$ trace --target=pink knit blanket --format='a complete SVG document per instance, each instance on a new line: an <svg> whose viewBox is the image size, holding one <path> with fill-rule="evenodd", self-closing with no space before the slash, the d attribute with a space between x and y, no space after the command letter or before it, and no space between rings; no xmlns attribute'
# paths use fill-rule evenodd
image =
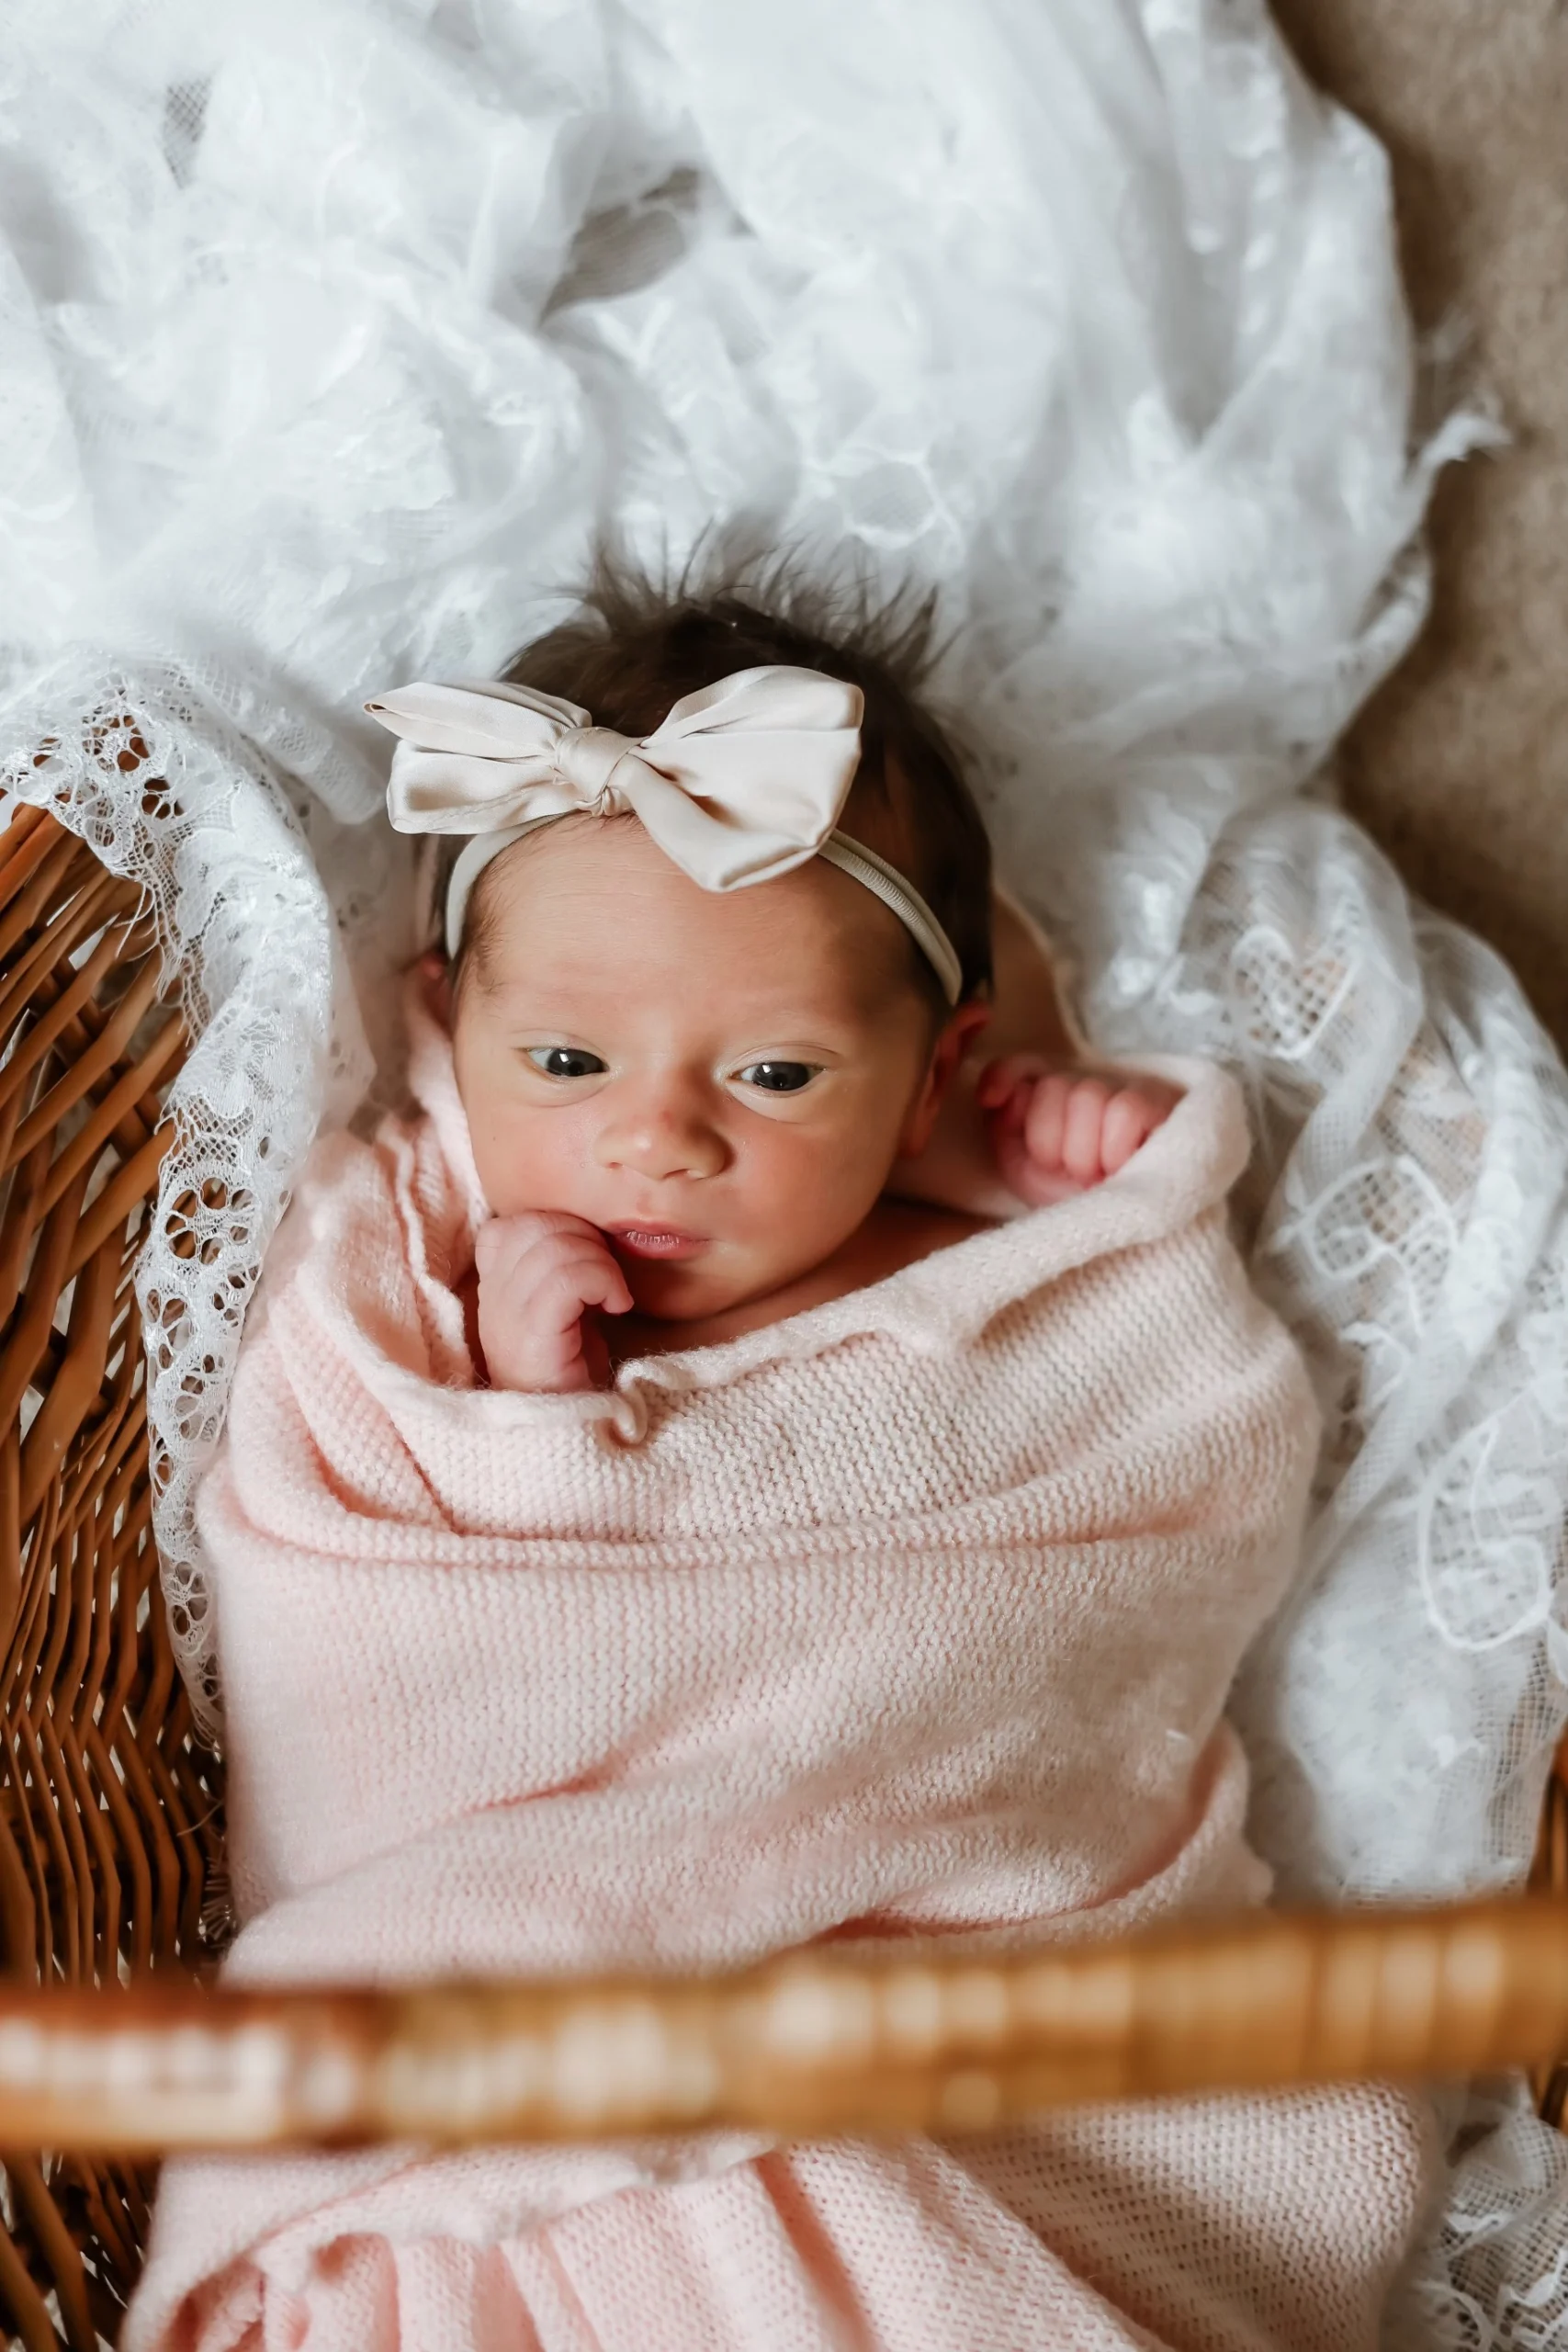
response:
<svg viewBox="0 0 1568 2352"><path fill-rule="evenodd" d="M245 1983L728 1968L831 1935L1023 1942L1261 1898L1265 1875L1243 1843L1244 1764L1221 1712L1235 1666L1287 1579L1316 1435L1311 1394L1288 1339L1250 1293L1226 1234L1224 1197L1247 1154L1237 1097L1217 1073L1182 1064L1185 1100L1123 1172L1082 1198L987 1229L865 1290L720 1346L625 1363L605 1395L537 1397L477 1388L457 1295L482 1209L447 1057L427 1037L417 1073L423 1114L320 1147L267 1267L204 1505L228 1694L231 1851L243 1924L229 1975ZM773 2146L731 2134L657 2146L186 2161L168 2167L126 2352L541 2346L544 2352L1020 2351L1031 2347L1369 2348L1421 2191L1422 2135L1404 2101L1378 2091L1088 2112L975 2141Z"/></svg>

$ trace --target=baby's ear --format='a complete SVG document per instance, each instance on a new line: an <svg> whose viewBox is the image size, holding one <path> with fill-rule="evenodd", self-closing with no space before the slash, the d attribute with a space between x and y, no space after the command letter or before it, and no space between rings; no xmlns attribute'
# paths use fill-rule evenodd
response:
<svg viewBox="0 0 1568 2352"><path fill-rule="evenodd" d="M421 993L428 1012L449 1035L452 1027L453 999L450 964L439 949L432 946L417 959L414 969Z"/></svg>
<svg viewBox="0 0 1568 2352"><path fill-rule="evenodd" d="M899 1158L914 1159L925 1150L947 1094L974 1042L992 1019L990 1003L976 1000L960 1004L946 1020L934 1043L925 1078L910 1107L899 1142Z"/></svg>

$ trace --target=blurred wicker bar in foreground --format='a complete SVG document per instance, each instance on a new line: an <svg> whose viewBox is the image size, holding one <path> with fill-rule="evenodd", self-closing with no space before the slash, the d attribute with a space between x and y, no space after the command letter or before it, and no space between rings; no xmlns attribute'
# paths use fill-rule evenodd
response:
<svg viewBox="0 0 1568 2352"><path fill-rule="evenodd" d="M1382 2076L1457 2074L1540 2063L1568 2046L1568 1901L1537 1898L1416 1913L1255 1917L1123 1943L1055 1950L1002 1962L793 1958L725 1981L547 1985L458 1984L406 1992L205 1993L172 1985L129 1992L0 1994L0 2144L64 2144L119 2154L175 2146L238 2147L391 2139L433 2143L573 2138L732 2125L796 2135L884 2128L955 2132L994 2125L1060 2104Z"/></svg>

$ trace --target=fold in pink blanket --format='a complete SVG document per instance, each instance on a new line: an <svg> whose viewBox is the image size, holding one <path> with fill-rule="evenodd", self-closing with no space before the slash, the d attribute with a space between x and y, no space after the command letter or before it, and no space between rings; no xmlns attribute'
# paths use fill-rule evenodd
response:
<svg viewBox="0 0 1568 2352"><path fill-rule="evenodd" d="M604 1395L533 1397L477 1387L457 1294L483 1212L445 1047L427 1035L417 1061L421 1116L321 1146L272 1255L204 1501L228 1693L232 1850L243 1926L228 1973L242 1983L728 1968L829 1936L1010 1946L1260 1899L1265 1875L1243 1841L1245 1768L1221 1711L1238 1657L1283 1590L1300 1523L1316 1427L1306 1380L1286 1337L1250 1293L1226 1234L1224 1197L1247 1153L1238 1102L1226 1080L1182 1064L1179 1108L1122 1173L1083 1197L982 1232L865 1290L723 1345L625 1363ZM1024 2352L1024 2347L1345 2352L1370 2346L1421 2197L1427 2148L1416 2110L1390 2090L1093 2110L970 2141L774 2145L733 2134L576 2149L364 2153L170 2165L126 2352L378 2352L389 2346L630 2352Z"/></svg>

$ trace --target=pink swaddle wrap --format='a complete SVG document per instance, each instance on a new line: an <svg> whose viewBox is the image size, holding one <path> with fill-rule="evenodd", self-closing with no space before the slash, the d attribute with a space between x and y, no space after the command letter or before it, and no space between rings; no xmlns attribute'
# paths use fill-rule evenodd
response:
<svg viewBox="0 0 1568 2352"><path fill-rule="evenodd" d="M218 1579L230 1733L231 1845L243 1927L228 1973L243 1983L728 1968L831 1934L1021 1943L1261 1899L1266 1875L1244 1844L1245 1765L1221 1711L1238 1658L1284 1589L1316 1434L1306 1378L1284 1333L1251 1295L1226 1234L1224 1198L1247 1151L1238 1098L1216 1072L1178 1064L1186 1097L1122 1174L1079 1198L981 1233L863 1291L720 1346L624 1364L606 1395L541 1397L476 1389L457 1294L482 1209L445 1043L425 1034L415 1064L423 1116L320 1146L267 1267L201 1519ZM1420 2199L1426 2148L1414 2109L1377 2090L1078 2113L976 2140L774 2147L730 2133L669 2144L182 2161L168 2166L126 2352L379 2352L387 2346L627 2352L1010 2352L1037 2347L1368 2348Z"/></svg>

